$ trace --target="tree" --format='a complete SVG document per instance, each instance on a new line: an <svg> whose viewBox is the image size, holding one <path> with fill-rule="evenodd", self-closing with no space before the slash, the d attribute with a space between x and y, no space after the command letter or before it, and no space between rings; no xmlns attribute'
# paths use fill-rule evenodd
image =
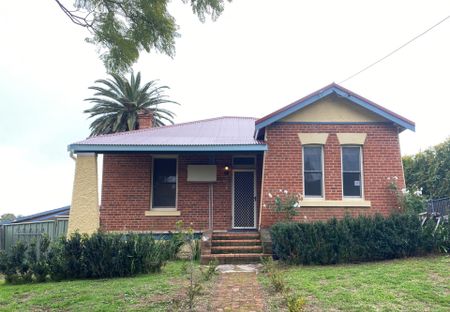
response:
<svg viewBox="0 0 450 312"><path fill-rule="evenodd" d="M85 110L84 113L90 114L89 118L97 118L90 124L91 136L120 132L138 129L139 125L138 120L138 113L151 113L153 118L153 126L161 126L167 123L173 124L174 113L168 110L159 107L160 104L170 103L179 104L168 99L164 92L169 87L165 86L157 86L154 80L147 83L141 87L141 76L139 72L136 76L131 72L130 82L121 74L111 74L112 79L100 80L94 81L104 86L92 86L88 88L97 91L92 98L84 99L95 104L92 108Z"/></svg>
<svg viewBox="0 0 450 312"><path fill-rule="evenodd" d="M14 214L10 213L6 213L0 216L0 222L7 221L12 221L16 219L16 216Z"/></svg>
<svg viewBox="0 0 450 312"><path fill-rule="evenodd" d="M73 23L87 29L91 35L87 40L100 48L100 56L109 72L122 72L130 68L132 64L136 62L142 49L148 52L155 50L171 57L175 55L175 38L179 36L178 30L179 28L173 16L168 12L167 7L169 0L75 0L74 9L70 9L59 0L55 0L58 5ZM198 16L203 23L206 16L211 16L212 20L216 20L224 10L224 0L182 0L183 3L190 3L194 14Z"/></svg>
<svg viewBox="0 0 450 312"><path fill-rule="evenodd" d="M421 189L423 195L430 198L435 198L450 197L450 136L442 143L411 156L403 156L403 163L405 174L406 185L410 192L414 192Z"/></svg>

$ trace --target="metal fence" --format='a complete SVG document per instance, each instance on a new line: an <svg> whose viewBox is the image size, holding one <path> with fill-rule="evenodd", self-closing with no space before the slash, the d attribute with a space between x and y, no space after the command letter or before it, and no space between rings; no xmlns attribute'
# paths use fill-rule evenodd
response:
<svg viewBox="0 0 450 312"><path fill-rule="evenodd" d="M434 216L438 217L443 216L441 217L447 216L449 215L450 209L450 198L443 198L439 199L429 200L427 203L427 213Z"/></svg>
<svg viewBox="0 0 450 312"><path fill-rule="evenodd" d="M33 222L13 223L0 226L0 249L8 249L19 241L29 244L34 239L39 240L43 234L47 234L51 240L53 240L61 236L65 236L67 232L68 222L68 218L61 218L61 219Z"/></svg>

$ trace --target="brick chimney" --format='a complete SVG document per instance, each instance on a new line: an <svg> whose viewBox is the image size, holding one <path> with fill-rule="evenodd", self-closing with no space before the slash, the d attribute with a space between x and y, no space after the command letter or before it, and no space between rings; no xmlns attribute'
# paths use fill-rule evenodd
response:
<svg viewBox="0 0 450 312"><path fill-rule="evenodd" d="M138 129L152 128L153 126L153 114L149 111L143 110L139 112L138 113Z"/></svg>

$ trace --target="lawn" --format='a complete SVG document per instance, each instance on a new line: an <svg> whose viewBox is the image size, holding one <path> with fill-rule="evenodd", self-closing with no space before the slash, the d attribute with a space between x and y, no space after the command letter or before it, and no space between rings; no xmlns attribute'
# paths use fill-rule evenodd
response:
<svg viewBox="0 0 450 312"><path fill-rule="evenodd" d="M179 298L180 288L186 284L186 272L182 269L183 263L179 261L168 263L161 273L127 278L104 279L98 280L80 280L57 282L50 282L41 284L9 285L0 282L0 311L7 311L124 311L166 311L173 299Z"/></svg>
<svg viewBox="0 0 450 312"><path fill-rule="evenodd" d="M415 258L363 264L327 266L282 267L284 279L292 291L306 298L307 306L306 311L450 311L450 256L441 256L437 257ZM271 303L273 310L278 310L277 306L281 300L272 299ZM267 289L268 285L267 276L261 275L260 279Z"/></svg>

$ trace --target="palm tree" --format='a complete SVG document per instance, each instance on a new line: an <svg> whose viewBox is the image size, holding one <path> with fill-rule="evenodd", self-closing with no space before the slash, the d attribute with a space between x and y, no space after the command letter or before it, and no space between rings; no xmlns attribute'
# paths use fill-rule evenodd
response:
<svg viewBox="0 0 450 312"><path fill-rule="evenodd" d="M138 129L138 113L151 113L153 117L153 127L164 126L166 123L173 124L173 119L175 115L172 111L158 107L160 104L169 103L179 104L168 99L164 91L170 87L164 86L157 86L156 81L152 80L141 87L141 77L140 72L135 76L133 72L129 81L123 76L118 74L112 73L112 79L101 79L94 82L103 86L92 86L88 88L97 91L94 96L85 100L95 104L92 108L84 110L84 113L90 114L89 118L97 118L90 124L91 136L120 132Z"/></svg>

